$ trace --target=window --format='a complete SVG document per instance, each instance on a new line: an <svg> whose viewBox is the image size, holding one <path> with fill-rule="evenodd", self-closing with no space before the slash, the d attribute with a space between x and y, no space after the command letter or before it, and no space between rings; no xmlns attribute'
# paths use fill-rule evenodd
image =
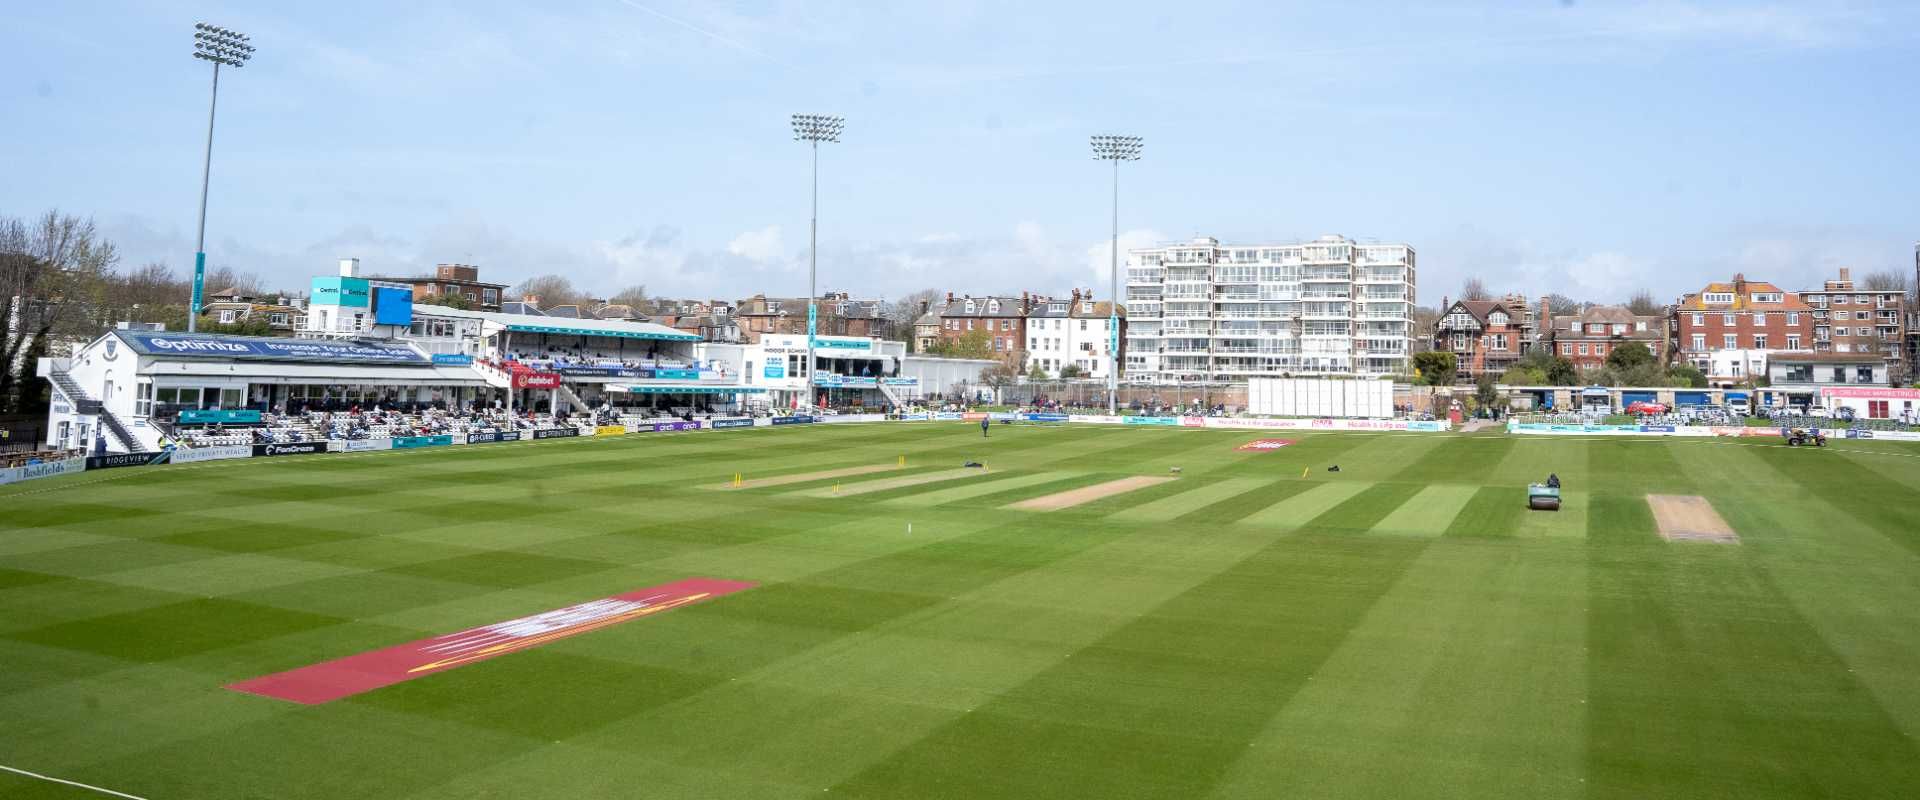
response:
<svg viewBox="0 0 1920 800"><path fill-rule="evenodd" d="M1753 314L1753 324L1758 327L1762 327L1766 325L1767 319L1764 312L1757 312Z"/></svg>
<svg viewBox="0 0 1920 800"><path fill-rule="evenodd" d="M1578 354L1581 355L1588 355L1589 348L1586 343L1580 343L1577 348Z"/></svg>
<svg viewBox="0 0 1920 800"><path fill-rule="evenodd" d="M1832 382L1837 383L1846 383L1845 367L1832 367Z"/></svg>
<svg viewBox="0 0 1920 800"><path fill-rule="evenodd" d="M1508 336L1504 334L1497 334L1492 337L1493 341L1493 348L1499 350L1503 351L1508 349Z"/></svg>
<svg viewBox="0 0 1920 800"><path fill-rule="evenodd" d="M1853 302L1858 305L1864 305L1869 303L1869 298L1865 295L1855 295L1853 298Z"/></svg>
<svg viewBox="0 0 1920 800"><path fill-rule="evenodd" d="M1842 337L1850 335L1850 328L1844 327L1833 328L1833 335Z"/></svg>
<svg viewBox="0 0 1920 800"><path fill-rule="evenodd" d="M1643 332L1647 331L1647 322L1644 320L1636 320L1635 325L1635 332Z"/></svg>
<svg viewBox="0 0 1920 800"><path fill-rule="evenodd" d="M974 330L974 326L975 320L971 319L966 319L966 330L970 331Z"/></svg>
<svg viewBox="0 0 1920 800"><path fill-rule="evenodd" d="M269 324L277 326L288 324L288 314L276 312L269 315Z"/></svg>
<svg viewBox="0 0 1920 800"><path fill-rule="evenodd" d="M1611 326L1613 335L1623 335L1626 333L1627 327L1624 323L1616 323Z"/></svg>
<svg viewBox="0 0 1920 800"><path fill-rule="evenodd" d="M1691 349L1695 351L1702 351L1706 349L1705 338L1705 334L1692 334Z"/></svg>
<svg viewBox="0 0 1920 800"><path fill-rule="evenodd" d="M1725 313L1723 316L1723 325L1728 326L1733 326L1737 325L1737 319L1738 315L1733 313Z"/></svg>
<svg viewBox="0 0 1920 800"><path fill-rule="evenodd" d="M1722 347L1725 349L1737 349L1737 334L1723 334L1723 342Z"/></svg>
<svg viewBox="0 0 1920 800"><path fill-rule="evenodd" d="M1691 315L1691 325L1698 326L1704 325L1704 315L1699 313L1695 313Z"/></svg>
<svg viewBox="0 0 1920 800"><path fill-rule="evenodd" d="M223 324L232 324L235 320L236 311L231 310L221 310L218 316L219 322Z"/></svg>
<svg viewBox="0 0 1920 800"><path fill-rule="evenodd" d="M1855 313L1855 319L1865 321L1871 319L1871 313L1867 311L1859 311Z"/></svg>
<svg viewBox="0 0 1920 800"><path fill-rule="evenodd" d="M1768 336L1765 334L1754 334L1754 349L1766 349L1768 346Z"/></svg>
<svg viewBox="0 0 1920 800"><path fill-rule="evenodd" d="M1564 343L1561 346L1561 353L1564 355L1571 355L1573 352L1573 345Z"/></svg>
<svg viewBox="0 0 1920 800"><path fill-rule="evenodd" d="M136 384L135 415L143 417L150 415L153 391L153 385L149 382L140 382Z"/></svg>
<svg viewBox="0 0 1920 800"><path fill-rule="evenodd" d="M1451 335L1451 349L1458 351L1463 351L1468 347L1466 334L1456 333Z"/></svg>
<svg viewBox="0 0 1920 800"><path fill-rule="evenodd" d="M1734 297L1733 293L1727 292L1711 292L1703 294L1703 302L1709 304L1729 304L1734 301Z"/></svg>
<svg viewBox="0 0 1920 800"><path fill-rule="evenodd" d="M965 312L970 315L975 313L977 308L976 303L972 300L967 300L965 304Z"/></svg>
<svg viewBox="0 0 1920 800"><path fill-rule="evenodd" d="M1040 339L1036 337L1030 337L1029 349L1036 349L1036 350L1040 348Z"/></svg>
<svg viewBox="0 0 1920 800"><path fill-rule="evenodd" d="M1087 320L1081 319L1083 320L1079 320L1079 329L1083 331L1087 330L1088 323Z"/></svg>
<svg viewBox="0 0 1920 800"><path fill-rule="evenodd" d="M220 392L219 408L228 409L238 409L244 407L244 388L222 388Z"/></svg>
<svg viewBox="0 0 1920 800"><path fill-rule="evenodd" d="M1782 302L1782 294L1774 292L1751 293L1752 301L1756 303L1777 303Z"/></svg>
<svg viewBox="0 0 1920 800"><path fill-rule="evenodd" d="M1607 350L1607 345L1603 343L1595 343L1593 351L1593 355L1604 355Z"/></svg>
<svg viewBox="0 0 1920 800"><path fill-rule="evenodd" d="M1505 313L1496 311L1489 315L1488 319L1490 324L1497 325L1506 325L1510 319Z"/></svg>
<svg viewBox="0 0 1920 800"><path fill-rule="evenodd" d="M987 305L987 309L988 313L998 313L1000 309L1000 304L998 300L990 300Z"/></svg>
<svg viewBox="0 0 1920 800"><path fill-rule="evenodd" d="M1010 319L1002 320L1001 330L1006 331L1010 331L1014 329L1013 320Z"/></svg>
<svg viewBox="0 0 1920 800"><path fill-rule="evenodd" d="M1856 368L1856 383L1869 384L1874 382L1873 368L1870 366L1861 366Z"/></svg>
<svg viewBox="0 0 1920 800"><path fill-rule="evenodd" d="M1799 312L1788 312L1786 316L1786 324L1791 327L1792 326L1799 326Z"/></svg>
<svg viewBox="0 0 1920 800"><path fill-rule="evenodd" d="M1786 336L1787 349L1796 351L1801 349L1801 337L1796 334L1790 334Z"/></svg>

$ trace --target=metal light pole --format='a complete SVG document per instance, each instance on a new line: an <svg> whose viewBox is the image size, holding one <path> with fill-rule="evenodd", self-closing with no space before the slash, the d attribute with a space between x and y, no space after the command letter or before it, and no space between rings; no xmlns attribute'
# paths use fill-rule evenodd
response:
<svg viewBox="0 0 1920 800"><path fill-rule="evenodd" d="M1109 327L1110 370L1108 378L1109 400L1109 415L1117 414L1117 385L1120 363L1118 312L1120 297L1118 259L1118 206L1119 196L1118 183L1120 162L1140 160L1143 143L1142 137L1102 135L1091 136L1091 143L1095 159L1113 162L1113 204L1111 256L1111 293Z"/></svg>
<svg viewBox="0 0 1920 800"><path fill-rule="evenodd" d="M808 313L806 358L805 364L807 395L810 406L814 401L814 343L817 327L817 286L818 156L819 144L824 141L837 143L844 126L844 119L838 116L803 114L793 114L792 125L795 140L809 143L812 150L812 214L810 226Z"/></svg>
<svg viewBox="0 0 1920 800"><path fill-rule="evenodd" d="M205 266L204 238L207 200L219 74L222 65L240 68L249 60L255 48L249 44L249 37L235 31L202 23L195 23L195 48L193 57L213 63L212 87L206 148L203 161L203 180L200 200L195 264L187 319L189 332L195 331L203 294Z"/></svg>

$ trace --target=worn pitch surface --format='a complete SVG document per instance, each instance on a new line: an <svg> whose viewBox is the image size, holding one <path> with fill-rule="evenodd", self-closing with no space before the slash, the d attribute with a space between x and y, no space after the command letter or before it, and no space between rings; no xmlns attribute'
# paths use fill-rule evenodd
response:
<svg viewBox="0 0 1920 800"><path fill-rule="evenodd" d="M1757 442L1310 434L1275 452L1236 452L1249 435L1187 430L1006 427L985 440L967 423L823 426L240 461L88 473L0 489L0 763L152 798L789 797L1920 797L1920 527L1920 450L1877 441L1798 450ZM223 686L695 577L755 583L755 587L309 707ZM1742 544L1709 548L1662 538L1647 494L1700 495ZM1041 514L1006 507L1133 477L1163 477L1177 464L1181 477ZM1523 487L1553 471L1565 480L1565 511L1528 513ZM81 798L77 790L0 772L0 798ZM792 478L716 493L734 475ZM969 459L993 465L978 476L940 480Z"/></svg>

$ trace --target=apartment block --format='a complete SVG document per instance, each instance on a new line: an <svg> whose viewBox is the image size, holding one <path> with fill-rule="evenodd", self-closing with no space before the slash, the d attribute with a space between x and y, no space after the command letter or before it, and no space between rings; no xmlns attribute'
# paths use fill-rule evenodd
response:
<svg viewBox="0 0 1920 800"><path fill-rule="evenodd" d="M1407 373L1417 280L1415 252L1410 245L1361 243L1341 236L1323 236L1309 243L1224 245L1210 236L1185 243L1130 251L1125 304L1128 312L1123 375L1126 380L1162 384L1284 375L1383 375Z"/></svg>
<svg viewBox="0 0 1920 800"><path fill-rule="evenodd" d="M1119 344L1124 352L1125 310L1121 309L1118 314L1119 336L1112 335L1109 325L1115 320L1112 302L1095 300L1091 291L1074 289L1068 298L1058 299L1039 298L1034 300L1026 322L1028 363L1058 377L1070 366L1082 377L1104 379L1110 371L1114 345Z"/></svg>
<svg viewBox="0 0 1920 800"><path fill-rule="evenodd" d="M1821 289L1801 292L1800 296L1811 308L1814 321L1812 348L1816 353L1861 354L1878 357L1885 362L1886 372L1897 380L1909 375L1906 349L1908 302L1905 292L1894 290L1866 290L1855 287L1848 268L1839 268L1838 279L1825 281Z"/></svg>

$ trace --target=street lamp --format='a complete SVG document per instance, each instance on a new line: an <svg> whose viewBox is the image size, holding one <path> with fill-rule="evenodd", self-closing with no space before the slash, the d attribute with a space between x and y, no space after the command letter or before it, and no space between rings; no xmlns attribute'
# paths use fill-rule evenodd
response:
<svg viewBox="0 0 1920 800"><path fill-rule="evenodd" d="M219 72L221 65L239 68L245 65L255 49L249 42L249 37L236 31L202 23L195 24L193 57L213 63L212 91L206 149L203 164L203 179L200 203L195 265L191 293L191 304L187 317L189 333L195 331L203 293L205 265L204 240L206 210Z"/></svg>
<svg viewBox="0 0 1920 800"><path fill-rule="evenodd" d="M818 152L821 141L837 143L844 126L844 118L830 115L794 114L791 121L795 140L809 143L812 150L812 216L810 226L808 314L807 325L807 342L805 366L808 402L813 405L814 342L817 324L817 290L816 285L817 261L818 181Z"/></svg>
<svg viewBox="0 0 1920 800"><path fill-rule="evenodd" d="M1094 159L1113 162L1113 217L1111 259L1111 292L1109 330L1110 369L1108 379L1110 415L1117 414L1117 379L1120 369L1119 330L1117 312L1120 298L1118 260L1118 190L1119 164L1123 161L1138 161L1141 157L1143 142L1142 137L1103 135L1091 136Z"/></svg>

